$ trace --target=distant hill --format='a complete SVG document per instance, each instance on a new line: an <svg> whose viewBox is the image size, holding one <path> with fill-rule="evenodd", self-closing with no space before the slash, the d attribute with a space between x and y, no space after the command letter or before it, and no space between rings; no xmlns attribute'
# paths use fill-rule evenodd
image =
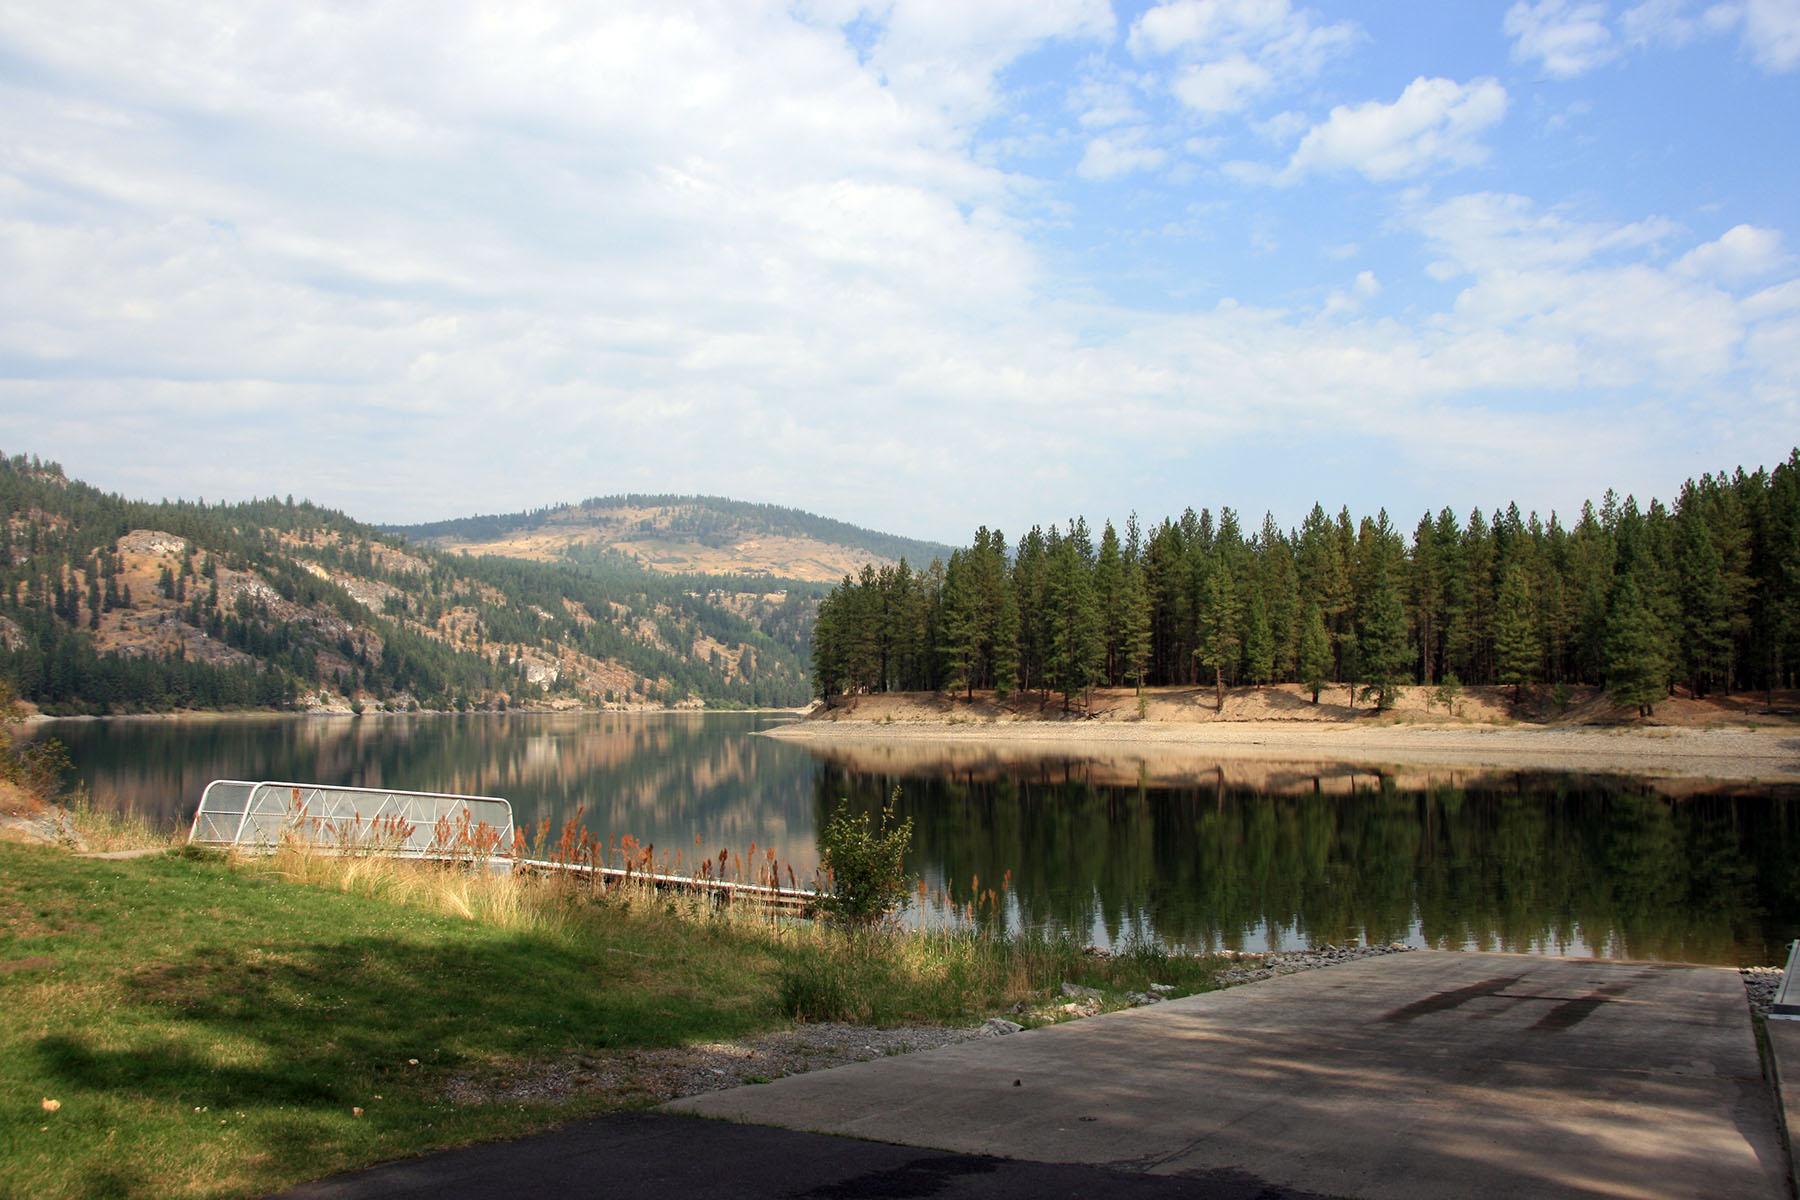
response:
<svg viewBox="0 0 1800 1200"><path fill-rule="evenodd" d="M67 478L55 463L0 454L0 675L47 712L91 712L240 707L366 708L651 705L792 705L809 698L805 665L820 587L706 573L673 575L607 549L604 561L522 561L517 557L447 554L308 503L272 499L239 504L131 501ZM704 548L724 527L697 517L677 527Z"/></svg>
<svg viewBox="0 0 1800 1200"><path fill-rule="evenodd" d="M616 556L655 572L709 576L747 576L830 584L870 563L880 566L905 558L918 567L949 555L949 546L869 530L795 509L707 496L631 494L591 498L578 503L504 515L478 516L419 525L388 527L388 531L441 550L533 560L604 563Z"/></svg>

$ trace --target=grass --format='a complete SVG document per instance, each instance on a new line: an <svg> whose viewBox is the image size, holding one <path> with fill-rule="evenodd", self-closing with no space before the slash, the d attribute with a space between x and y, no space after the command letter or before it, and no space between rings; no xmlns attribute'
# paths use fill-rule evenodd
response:
<svg viewBox="0 0 1800 1200"><path fill-rule="evenodd" d="M624 1050L730 1039L812 1018L882 1022L969 1022L1024 1001L1042 1001L1065 979L1116 992L1164 981L1184 992L1210 986L1212 964L1144 951L1102 960L1063 940L947 932L907 935L851 932L710 910L702 903L633 890L598 898L563 881L493 876L379 860L286 853L248 862L190 849L126 862L78 859L56 848L0 847L0 1198L231 1196L266 1193L308 1178L436 1147L538 1130L573 1116L642 1101L628 1091L523 1102L502 1098L522 1068Z"/></svg>

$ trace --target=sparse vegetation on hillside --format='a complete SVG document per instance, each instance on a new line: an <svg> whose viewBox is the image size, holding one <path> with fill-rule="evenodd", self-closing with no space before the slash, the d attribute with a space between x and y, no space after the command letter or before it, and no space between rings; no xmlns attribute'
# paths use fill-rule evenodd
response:
<svg viewBox="0 0 1800 1200"><path fill-rule="evenodd" d="M770 705L804 700L805 596L798 615L783 609L783 598L734 610L719 593L691 590L682 581L622 566L603 575L573 565L447 555L408 544L341 514L289 498L234 504L130 501L66 478L58 465L23 456L0 457L0 675L47 712L85 712L313 705L462 708L542 703ZM766 615L781 636L766 636L754 622Z"/></svg>
<svg viewBox="0 0 1800 1200"><path fill-rule="evenodd" d="M478 516L390 528L418 542L495 543L519 533L554 528L574 530L588 525L605 529L620 541L683 541L716 548L729 547L747 539L794 537L862 553L867 557L890 562L905 558L917 563L947 554L949 546L878 532L792 508L709 496L662 494L625 494L585 499L577 504L552 506L519 513Z"/></svg>

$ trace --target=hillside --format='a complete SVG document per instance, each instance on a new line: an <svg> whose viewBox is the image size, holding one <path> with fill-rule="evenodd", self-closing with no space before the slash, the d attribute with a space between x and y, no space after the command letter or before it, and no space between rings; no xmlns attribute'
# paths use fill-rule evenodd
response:
<svg viewBox="0 0 1800 1200"><path fill-rule="evenodd" d="M815 594L767 582L667 575L616 558L600 567L443 553L292 498L235 504L130 501L67 478L56 464L0 454L0 670L28 701L54 713L239 707L432 708L531 706L786 705L807 698L804 662Z"/></svg>
<svg viewBox="0 0 1800 1200"><path fill-rule="evenodd" d="M622 560L656 572L701 575L763 576L775 579L828 584L857 573L864 564L889 565L904 557L918 567L949 554L948 546L876 532L795 509L704 496L619 495L521 513L472 517L388 530L439 550L502 556L540 562L604 563Z"/></svg>

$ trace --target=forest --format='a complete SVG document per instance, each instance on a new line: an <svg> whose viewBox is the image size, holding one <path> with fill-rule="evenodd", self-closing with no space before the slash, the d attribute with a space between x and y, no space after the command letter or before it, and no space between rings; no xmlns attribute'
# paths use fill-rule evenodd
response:
<svg viewBox="0 0 1800 1200"><path fill-rule="evenodd" d="M894 691L1061 693L1067 709L1094 687L1185 685L1302 684L1314 697L1328 684L1348 684L1354 697L1385 708L1400 685L1510 685L1520 697L1531 686L1604 685L1616 702L1646 714L1679 684L1696 694L1793 686L1800 627L1800 449L1773 469L1704 476L1683 485L1672 506L1608 493L1570 523L1508 507L1461 518L1449 507L1422 516L1408 537L1382 512L1359 519L1315 505L1297 529L1281 529L1271 517L1248 533L1233 510L1186 512L1146 528L1133 516L1120 532L1109 521L1096 537L1084 519L1030 530L1011 546L999 530L978 529L971 544L920 570L904 563L846 578L822 600L811 649L815 695Z"/></svg>
<svg viewBox="0 0 1800 1200"><path fill-rule="evenodd" d="M622 562L590 566L444 554L404 542L334 511L290 498L233 503L131 501L67 478L57 464L22 455L0 455L0 677L48 712L100 713L178 708L289 707L320 686L370 700L436 708L481 707L566 696L585 702L671 703L691 698L729 706L795 703L804 697L805 628L811 595L767 607L778 641L684 577L663 577ZM132 530L158 530L184 541L180 562L157 582L159 620L195 631L242 657L226 662L100 651L94 634L108 615L146 607L122 576L118 540ZM565 650L624 669L613 694L577 695L566 676L546 685L529 682L523 655L529 648L551 662ZM220 572L252 579L255 596L221 597ZM347 583L385 593L379 612L351 594ZM698 648L709 642L743 648L731 659Z"/></svg>

